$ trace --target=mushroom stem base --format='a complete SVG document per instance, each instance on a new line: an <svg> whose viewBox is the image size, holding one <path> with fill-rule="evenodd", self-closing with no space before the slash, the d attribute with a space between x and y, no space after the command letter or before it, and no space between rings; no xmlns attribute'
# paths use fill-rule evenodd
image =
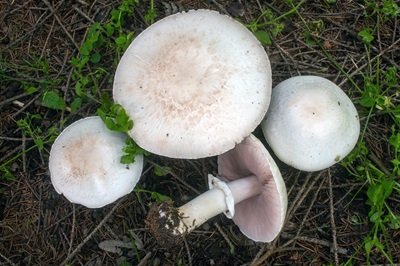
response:
<svg viewBox="0 0 400 266"><path fill-rule="evenodd" d="M174 207L168 202L164 202L160 203L153 203L149 211L145 222L149 228L151 233L155 238L160 246L166 247L166 248L175 246L182 241L182 235L174 233L174 228L177 228L181 222L181 219L178 212L178 209Z"/></svg>
<svg viewBox="0 0 400 266"><path fill-rule="evenodd" d="M182 240L182 235L186 234L198 227L209 219L228 210L228 204L226 200L227 195L221 188L212 188L177 209L166 202L158 204L153 204L145 221L149 227L151 232L160 245L168 247L175 245ZM260 193L260 184L255 176L250 176L229 182L227 186L231 193L232 201L235 204L252 197Z"/></svg>

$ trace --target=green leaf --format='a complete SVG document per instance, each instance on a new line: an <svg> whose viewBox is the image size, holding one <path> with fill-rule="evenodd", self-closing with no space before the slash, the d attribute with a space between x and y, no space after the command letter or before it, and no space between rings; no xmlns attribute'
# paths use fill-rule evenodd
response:
<svg viewBox="0 0 400 266"><path fill-rule="evenodd" d="M374 238L374 246L378 248L378 249L382 251L383 249L384 251L384 247L383 245L379 240L378 238Z"/></svg>
<svg viewBox="0 0 400 266"><path fill-rule="evenodd" d="M151 192L150 196L152 196L150 197L158 203L163 202L165 202L171 201L173 200L169 197L165 195L161 194L157 192Z"/></svg>
<svg viewBox="0 0 400 266"><path fill-rule="evenodd" d="M365 77L364 80L364 94L367 94L374 97L380 94L381 93L381 89L379 85L377 85L372 79L371 81L371 77Z"/></svg>
<svg viewBox="0 0 400 266"><path fill-rule="evenodd" d="M398 85L399 82L397 77L397 73L398 71L396 67L394 65L393 67L389 67L386 72L384 72L385 81L387 85L391 88L393 88Z"/></svg>
<svg viewBox="0 0 400 266"><path fill-rule="evenodd" d="M369 199L372 206L381 206L386 198L387 198L391 195L395 182L395 181L391 179L389 180L383 180L379 183L372 185L368 188L367 194L368 198Z"/></svg>
<svg viewBox="0 0 400 266"><path fill-rule="evenodd" d="M157 176L165 176L171 172L171 168L170 167L155 165L154 168L154 174Z"/></svg>
<svg viewBox="0 0 400 266"><path fill-rule="evenodd" d="M130 164L135 162L135 156L131 154L124 154L126 155L122 155L120 159L120 163L125 164Z"/></svg>
<svg viewBox="0 0 400 266"><path fill-rule="evenodd" d="M316 40L312 34L309 32L307 31L303 33L305 43L311 46L317 45L317 41Z"/></svg>
<svg viewBox="0 0 400 266"><path fill-rule="evenodd" d="M28 87L24 87L24 91L30 95L38 91L39 90L35 87L31 86L26 86Z"/></svg>
<svg viewBox="0 0 400 266"><path fill-rule="evenodd" d="M104 26L104 27L106 31L107 36L110 37L114 34L115 29L113 25L110 23L109 23Z"/></svg>
<svg viewBox="0 0 400 266"><path fill-rule="evenodd" d="M103 120L103 121L108 129L112 131L116 131L119 132L120 130L120 128L115 123L113 119L109 117L100 115L100 116Z"/></svg>
<svg viewBox="0 0 400 266"><path fill-rule="evenodd" d="M256 37L263 45L267 45L268 46L272 44L272 41L269 35L266 31L263 31L259 30L254 33Z"/></svg>
<svg viewBox="0 0 400 266"><path fill-rule="evenodd" d="M81 107L82 103L82 98L78 98L80 97L76 98L75 98L73 102L72 101L70 108L71 106L71 112L75 113L73 112L75 112Z"/></svg>
<svg viewBox="0 0 400 266"><path fill-rule="evenodd" d="M384 0L383 3L382 9L381 10L383 14L389 17L393 17L392 18L398 15L400 12L399 8L397 4L394 0Z"/></svg>
<svg viewBox="0 0 400 266"><path fill-rule="evenodd" d="M380 184L374 184L376 185L371 185L368 189L367 194L368 198L370 201L371 205L375 206L380 204L382 201L382 197L381 197L383 190L383 186Z"/></svg>
<svg viewBox="0 0 400 266"><path fill-rule="evenodd" d="M75 93L79 96L83 96L84 92L83 94L83 90L84 86L83 86L81 81L79 80L78 80L75 85L74 90L75 88Z"/></svg>
<svg viewBox="0 0 400 266"><path fill-rule="evenodd" d="M365 44L369 45L374 40L374 36L372 34L372 29L368 28L364 28L363 30L358 33L358 35L362 40Z"/></svg>
<svg viewBox="0 0 400 266"><path fill-rule="evenodd" d="M101 59L101 54L97 52L93 54L92 54L90 58L90 61L95 64L99 62Z"/></svg>
<svg viewBox="0 0 400 266"><path fill-rule="evenodd" d="M133 123L126 114L122 107L117 104L113 104L109 110L107 110L105 106L102 107L98 109L98 113L107 127L111 130L113 131L126 132L132 128L133 124Z"/></svg>
<svg viewBox="0 0 400 266"><path fill-rule="evenodd" d="M144 17L145 21L150 24L154 23L154 21L157 16L157 14L154 8L150 8L147 12L145 16Z"/></svg>
<svg viewBox="0 0 400 266"><path fill-rule="evenodd" d="M88 56L80 56L76 57L73 57L70 62L75 67L74 74L74 78L75 80L77 76L81 76L78 73L85 65L88 61L89 60Z"/></svg>
<svg viewBox="0 0 400 266"><path fill-rule="evenodd" d="M371 222L376 223L377 223L377 222L380 218L381 214L378 212L374 212L371 216L370 214L370 218L369 216Z"/></svg>
<svg viewBox="0 0 400 266"><path fill-rule="evenodd" d="M88 33L88 37L86 38L92 38L92 42L97 40L98 37L100 33L99 31L100 31L102 27L100 23L99 22L95 22L97 23L92 24L89 29Z"/></svg>
<svg viewBox="0 0 400 266"><path fill-rule="evenodd" d="M317 19L319 20L313 20L307 23L308 29L312 32L314 33L318 33L322 31L324 27L324 23L322 19Z"/></svg>
<svg viewBox="0 0 400 266"><path fill-rule="evenodd" d="M0 180L15 180L15 176L14 175L6 166L2 165L0 167Z"/></svg>
<svg viewBox="0 0 400 266"><path fill-rule="evenodd" d="M101 94L101 109L107 112L112 108L110 107L114 104L113 103L109 95L109 94L104 92L104 93Z"/></svg>
<svg viewBox="0 0 400 266"><path fill-rule="evenodd" d="M93 48L93 46L91 42L86 42L88 41L84 42L80 49L80 54L84 56L89 56Z"/></svg>
<svg viewBox="0 0 400 266"><path fill-rule="evenodd" d="M123 154L120 160L121 163L124 164L130 164L135 162L135 157L138 155L143 155L144 150L137 145L132 139L128 137L126 140L124 147L122 149Z"/></svg>
<svg viewBox="0 0 400 266"><path fill-rule="evenodd" d="M389 139L389 143L394 149L399 150L400 150L400 133L393 133L393 134Z"/></svg>
<svg viewBox="0 0 400 266"><path fill-rule="evenodd" d="M123 35L119 36L119 37L115 39L115 43L119 46L124 46L124 45L127 41L127 39L125 35Z"/></svg>
<svg viewBox="0 0 400 266"><path fill-rule="evenodd" d="M283 31L285 26L283 25L285 24L281 23L277 22L278 23L274 23L273 27L270 29L271 33L272 36L275 37Z"/></svg>
<svg viewBox="0 0 400 266"><path fill-rule="evenodd" d="M362 106L368 108L374 106L376 102L376 99L372 97L367 95L368 96L364 96L357 102Z"/></svg>
<svg viewBox="0 0 400 266"><path fill-rule="evenodd" d="M381 184L383 188L383 192L382 196L385 201L392 193L394 187L396 183L393 179L389 179L387 180L383 180Z"/></svg>
<svg viewBox="0 0 400 266"><path fill-rule="evenodd" d="M124 126L128 124L129 122L129 118L126 114L124 110L122 109L123 110L118 110L114 113L116 113L115 121L116 119L117 124L123 125Z"/></svg>
<svg viewBox="0 0 400 266"><path fill-rule="evenodd" d="M374 246L374 241L368 237L366 241L364 243L364 248L366 252L367 256L369 256L371 251Z"/></svg>
<svg viewBox="0 0 400 266"><path fill-rule="evenodd" d="M113 23L114 23L117 28L121 27L120 21L121 13L119 10L115 9L114 8L111 12L111 19Z"/></svg>
<svg viewBox="0 0 400 266"><path fill-rule="evenodd" d="M48 91L46 92L45 92L42 98L42 102L43 106L53 109L60 110L64 110L66 106L64 99L58 95L58 93L54 91Z"/></svg>
<svg viewBox="0 0 400 266"><path fill-rule="evenodd" d="M363 141L359 141L356 146L351 153L344 158L345 159L341 161L341 164L345 166L345 167L350 165L353 164L356 159L363 159L368 153L368 149L364 142Z"/></svg>
<svg viewBox="0 0 400 266"><path fill-rule="evenodd" d="M84 76L80 76L79 80L76 82L75 87L75 91L77 95L83 97L85 93L84 92L86 86L89 82L89 78Z"/></svg>
<svg viewBox="0 0 400 266"><path fill-rule="evenodd" d="M78 57L73 57L70 62L74 67L79 68L79 65L80 61Z"/></svg>
<svg viewBox="0 0 400 266"><path fill-rule="evenodd" d="M400 229L400 216L399 216L392 214L388 214L385 219L385 220L389 222L389 227L394 230L396 230Z"/></svg>
<svg viewBox="0 0 400 266"><path fill-rule="evenodd" d="M44 143L43 139L39 138L35 138L37 139L34 139L34 141L37 147L40 151L42 151L44 147Z"/></svg>
<svg viewBox="0 0 400 266"><path fill-rule="evenodd" d="M364 91L360 100L359 99L359 104L363 106L368 108L374 106L376 103L381 97L381 90L379 86L375 83L372 81L370 77L364 77Z"/></svg>
<svg viewBox="0 0 400 266"><path fill-rule="evenodd" d="M126 41L127 39L124 49L125 49L127 48L134 38L135 34L134 36L134 32L131 32L126 35Z"/></svg>
<svg viewBox="0 0 400 266"><path fill-rule="evenodd" d="M391 161L391 162L393 165L394 166L393 171L394 174L400 176L400 159L394 159L392 160Z"/></svg>

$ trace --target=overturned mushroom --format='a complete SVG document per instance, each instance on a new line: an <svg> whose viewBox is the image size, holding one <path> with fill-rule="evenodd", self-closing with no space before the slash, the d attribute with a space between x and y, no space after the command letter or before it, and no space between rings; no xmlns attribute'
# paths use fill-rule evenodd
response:
<svg viewBox="0 0 400 266"><path fill-rule="evenodd" d="M329 167L342 159L353 149L357 142L360 130L360 125L357 110L347 95L334 83L324 78L315 76L298 76L286 80L278 84L273 90L271 104L262 125L264 135L268 143L278 158L287 164L304 171L318 171Z"/></svg>
<svg viewBox="0 0 400 266"><path fill-rule="evenodd" d="M153 205L147 218L147 222L153 234L161 245L170 245L177 242L181 239L182 234L188 233L216 215L224 213L235 222L246 236L255 241L270 242L278 235L283 225L286 213L287 203L287 194L285 185L279 170L272 158L261 142L255 136L251 135L233 149L223 154L218 157L218 170L220 179L209 175L210 189L179 208L172 207L166 203L158 205Z"/></svg>
<svg viewBox="0 0 400 266"><path fill-rule="evenodd" d="M128 132L139 146L152 153L169 157L192 159L218 155L231 149L251 133L261 122L268 108L271 94L271 69L269 59L262 45L246 27L229 17L210 10L194 10L169 16L153 24L136 37L122 57L115 74L113 89L114 100L123 106L136 125Z"/></svg>
<svg viewBox="0 0 400 266"><path fill-rule="evenodd" d="M143 165L143 155L136 155L134 163L128 165L120 163L121 154L126 139L126 135L119 133L109 131L105 126L99 117L89 117L77 121L68 126L57 138L52 146L50 153L49 164L50 174L52 183L55 189L59 194L63 194L70 202L81 204L89 208L99 208L104 206L131 192L140 178Z"/></svg>

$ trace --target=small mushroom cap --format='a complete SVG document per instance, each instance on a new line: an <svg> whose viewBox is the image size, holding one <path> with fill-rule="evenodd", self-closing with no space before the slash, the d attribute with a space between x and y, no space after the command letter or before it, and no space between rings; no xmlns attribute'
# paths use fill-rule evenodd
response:
<svg viewBox="0 0 400 266"><path fill-rule="evenodd" d="M255 136L251 135L233 149L223 154L218 157L218 166L219 176L227 181L230 181L253 175L257 177L262 187L262 192L258 195L243 201L235 205L235 213L233 220L238 226L244 235L255 241L266 242L270 242L277 237L283 226L285 219L287 207L287 193L285 183L277 166L273 159L262 143Z"/></svg>
<svg viewBox="0 0 400 266"><path fill-rule="evenodd" d="M104 206L131 192L140 178L143 165L143 156L139 155L135 157L135 163L127 165L119 163L126 138L124 134L112 132L105 127L100 117L89 117L77 121L68 126L57 138L51 148L49 162L49 166L52 184L57 192L64 195L70 202L81 204L89 208L99 208Z"/></svg>
<svg viewBox="0 0 400 266"><path fill-rule="evenodd" d="M265 119L262 123L263 133L268 143L278 158L287 164L304 171L316 171L328 168L343 158L353 149L357 142L360 130L360 126L358 114L354 105L347 95L334 83L324 78L315 76L298 76L283 81L273 89L271 103Z"/></svg>
<svg viewBox="0 0 400 266"><path fill-rule="evenodd" d="M136 125L128 134L144 149L156 154L174 158L201 158L220 154L231 149L253 131L261 122L268 108L271 94L271 68L267 54L257 39L243 25L229 17L210 10L194 10L184 13L179 13L165 18L152 25L135 38L121 59L115 75L113 90L114 100L123 106Z"/></svg>

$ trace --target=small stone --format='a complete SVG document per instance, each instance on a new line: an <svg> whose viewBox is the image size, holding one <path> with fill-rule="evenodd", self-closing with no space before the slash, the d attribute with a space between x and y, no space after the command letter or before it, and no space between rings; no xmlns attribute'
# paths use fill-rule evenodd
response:
<svg viewBox="0 0 400 266"><path fill-rule="evenodd" d="M202 226L203 230L208 231L210 230L210 225L208 223L204 223Z"/></svg>

